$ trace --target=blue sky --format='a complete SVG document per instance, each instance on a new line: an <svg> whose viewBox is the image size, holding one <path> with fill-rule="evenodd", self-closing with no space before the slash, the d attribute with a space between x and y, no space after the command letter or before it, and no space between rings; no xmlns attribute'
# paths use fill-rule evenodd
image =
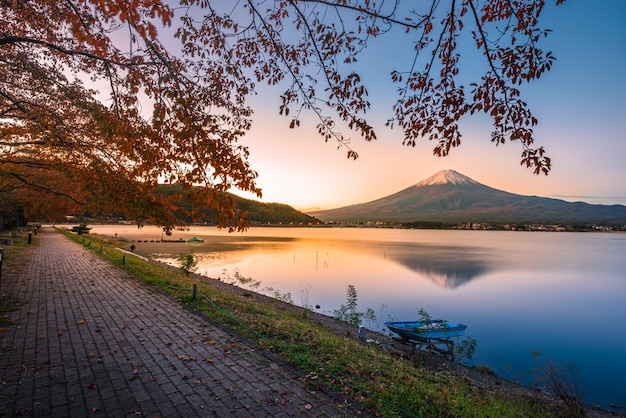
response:
<svg viewBox="0 0 626 418"><path fill-rule="evenodd" d="M626 0L570 1L559 7L549 4L543 14L543 26L554 30L543 42L543 49L552 51L557 58L552 70L537 81L523 87L522 94L539 121L534 131L537 143L545 147L553 161L552 173L538 176L519 164L521 148L516 142L495 147L490 141L491 123L484 115L463 119L463 144L444 159L432 155L433 143L423 139L415 148L402 147L402 132L386 129L383 124L392 113L391 107L395 100L395 87L389 80L389 70L411 54L398 46L398 40L388 36L373 46L354 69L362 74L369 87L372 109L368 115L378 128L378 141L367 143L355 135L350 145L360 153L357 161L346 159L345 151L332 142L325 143L316 131L314 120L305 121L299 129L288 130L289 120L278 115L278 90L263 90L253 101L255 126L242 142L250 148L252 166L259 174L258 184L263 190L263 201L289 204L301 210L327 209L368 201L391 194L418 182L440 170L453 169L489 186L519 194L561 198L565 200L609 204L626 204L626 140L623 125L626 114L626 82L623 77L626 60Z"/></svg>

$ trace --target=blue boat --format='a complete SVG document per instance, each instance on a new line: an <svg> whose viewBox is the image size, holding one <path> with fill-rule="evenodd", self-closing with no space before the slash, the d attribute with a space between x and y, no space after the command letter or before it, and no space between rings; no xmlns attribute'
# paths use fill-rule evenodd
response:
<svg viewBox="0 0 626 418"><path fill-rule="evenodd" d="M453 337L458 337L463 336L467 325L452 323L442 320L430 320L428 321L411 321L385 322L385 325L393 332L397 334L404 339L414 340L447 339Z"/></svg>

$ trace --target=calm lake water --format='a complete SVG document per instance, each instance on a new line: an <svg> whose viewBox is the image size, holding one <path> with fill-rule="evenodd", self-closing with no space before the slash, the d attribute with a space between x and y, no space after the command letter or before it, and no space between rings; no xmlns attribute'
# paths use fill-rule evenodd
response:
<svg viewBox="0 0 626 418"><path fill-rule="evenodd" d="M581 370L577 378L586 404L606 407L613 403L624 410L626 398L626 233L582 233L410 230L333 228L252 228L248 232L231 234L211 228L198 227L186 232L175 232L169 239L203 237L204 244L137 243L138 249L173 265L178 254L192 250L202 258L198 272L211 277L239 274L261 282L260 290L271 288L291 295L293 303L320 307L319 311L330 315L345 302L348 284L356 286L360 311L372 308L378 315L377 321L364 324L371 329L384 331L383 321L418 319L418 311L422 308L433 317L468 324L466 334L479 342L471 364L487 365L499 375L531 386L542 373L536 371L545 361L573 365ZM132 239L162 239L161 231L155 227L138 228L130 226L95 226L92 232ZM541 353L536 358L530 352Z"/></svg>

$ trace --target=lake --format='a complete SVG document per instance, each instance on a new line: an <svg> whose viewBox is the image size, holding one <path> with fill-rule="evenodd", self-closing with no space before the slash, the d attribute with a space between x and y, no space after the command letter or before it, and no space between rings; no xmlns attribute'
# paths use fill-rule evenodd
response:
<svg viewBox="0 0 626 418"><path fill-rule="evenodd" d="M579 369L578 380L585 403L608 408L613 403L623 411L626 405L626 334L623 329L626 318L626 233L580 233L377 229L359 228L251 228L248 232L231 234L208 227L195 227L188 231L175 231L171 237L163 237L159 228L147 227L140 230L132 226L94 226L92 232L134 240L187 239L194 236L205 238L205 243L136 243L138 251L175 265L179 253L192 251L202 259L197 272L212 277L241 275L262 282L259 291L269 294L275 291L288 294L297 305L320 306L316 310L330 315L344 303L348 286L355 285L360 312L370 308L377 314L377 320L364 323L369 329L385 331L384 321L418 319L418 310L423 309L433 317L469 325L465 335L477 339L477 350L470 364L488 366L500 376L532 386L541 375L544 361L570 366L568 370Z"/></svg>

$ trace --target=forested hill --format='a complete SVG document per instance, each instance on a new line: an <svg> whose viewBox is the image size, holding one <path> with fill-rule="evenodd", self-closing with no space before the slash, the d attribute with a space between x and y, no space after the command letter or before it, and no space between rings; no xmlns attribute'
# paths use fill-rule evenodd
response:
<svg viewBox="0 0 626 418"><path fill-rule="evenodd" d="M264 203L252 200L242 198L233 194L232 196L235 202L242 211L248 211L248 221L252 224L256 223L263 224L281 224L307 225L310 223L315 224L320 222L318 219L301 212L286 204L274 203Z"/></svg>
<svg viewBox="0 0 626 418"><path fill-rule="evenodd" d="M274 203L265 203L243 198L233 194L229 194L240 210L248 212L248 222L252 225L258 224L287 225L307 225L310 223L315 224L321 222L316 218L301 212L286 204ZM175 204L188 212L192 208L192 203L187 197L191 189L184 190L181 185L160 185L157 194L164 195L182 194L183 198ZM208 209L200 210L206 218L207 222L212 223L215 217L215 212ZM186 222L191 223L193 219L181 211L178 217Z"/></svg>

